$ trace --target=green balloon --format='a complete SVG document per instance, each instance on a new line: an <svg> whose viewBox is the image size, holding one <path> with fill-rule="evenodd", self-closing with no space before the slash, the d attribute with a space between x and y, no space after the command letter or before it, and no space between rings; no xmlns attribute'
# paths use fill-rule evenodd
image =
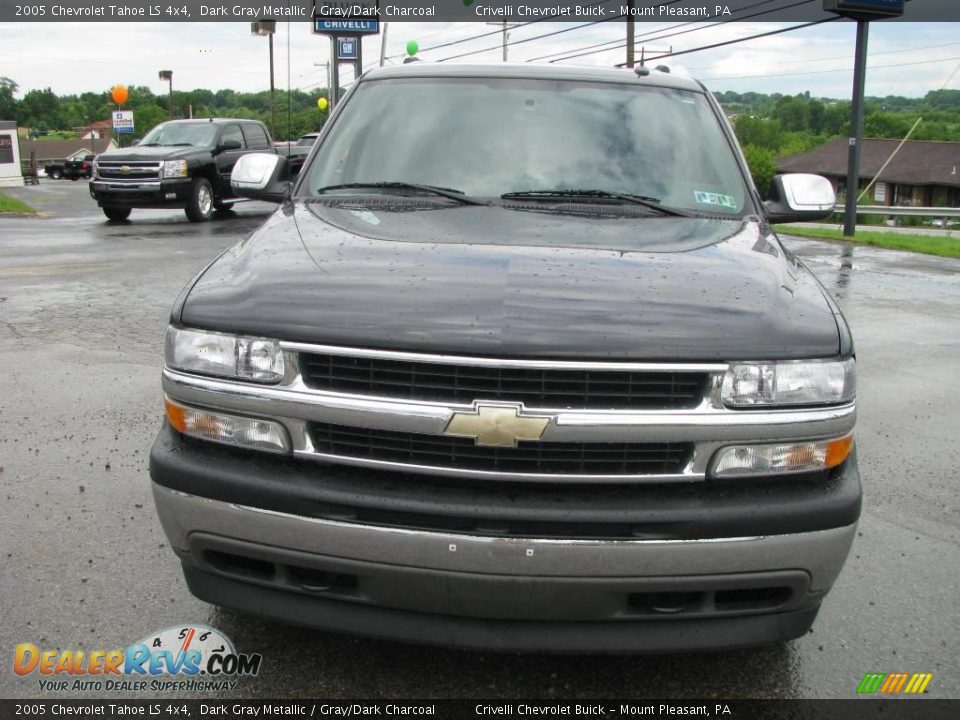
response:
<svg viewBox="0 0 960 720"><path fill-rule="evenodd" d="M407 43L406 48L408 55L413 56L418 52L419 48L419 44L415 41L412 40Z"/></svg>

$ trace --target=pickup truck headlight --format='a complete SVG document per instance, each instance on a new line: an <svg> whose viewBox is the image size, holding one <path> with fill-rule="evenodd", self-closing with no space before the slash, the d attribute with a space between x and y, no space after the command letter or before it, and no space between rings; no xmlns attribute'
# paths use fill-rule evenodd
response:
<svg viewBox="0 0 960 720"><path fill-rule="evenodd" d="M161 178L169 178L188 177L187 160L167 160L163 162L161 173Z"/></svg>
<svg viewBox="0 0 960 720"><path fill-rule="evenodd" d="M289 444L286 432L280 424L272 420L246 417L182 405L166 397L165 404L168 421L177 431L186 435L238 447L277 452L287 452Z"/></svg>
<svg viewBox="0 0 960 720"><path fill-rule="evenodd" d="M824 470L838 466L846 460L853 448L853 435L848 435L834 439L804 442L791 442L756 445L736 445L723 448L716 453L711 464L711 476L717 478L779 475Z"/></svg>
<svg viewBox="0 0 960 720"><path fill-rule="evenodd" d="M167 332L165 344L165 359L168 367L184 371L266 383L279 382L284 373L284 360L278 341L266 338L252 337L170 327Z"/></svg>
<svg viewBox="0 0 960 720"><path fill-rule="evenodd" d="M841 404L853 401L856 390L856 366L853 357L842 360L828 360L768 362L748 362L731 364L723 381L721 399L725 406L735 408L772 407Z"/></svg>

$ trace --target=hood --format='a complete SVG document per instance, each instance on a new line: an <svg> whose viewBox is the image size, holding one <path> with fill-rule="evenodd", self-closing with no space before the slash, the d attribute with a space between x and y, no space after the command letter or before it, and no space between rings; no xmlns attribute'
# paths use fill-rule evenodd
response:
<svg viewBox="0 0 960 720"><path fill-rule="evenodd" d="M135 146L127 148L120 148L97 155L97 160L120 161L154 161L192 157L201 154L211 155L210 148L202 146L176 147L170 146L146 147Z"/></svg>
<svg viewBox="0 0 960 720"><path fill-rule="evenodd" d="M183 325L335 345L442 353L513 357L660 360L776 359L835 356L840 348L836 319L819 285L807 269L787 254L767 228L752 220L719 220L650 216L583 216L489 207L448 207L414 211L355 209L300 203L278 210L258 231L223 254L199 279L183 303L179 319Z"/></svg>

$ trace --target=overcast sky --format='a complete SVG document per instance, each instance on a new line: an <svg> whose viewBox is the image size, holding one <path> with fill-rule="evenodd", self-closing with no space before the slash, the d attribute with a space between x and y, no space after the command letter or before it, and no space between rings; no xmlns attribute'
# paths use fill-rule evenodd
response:
<svg viewBox="0 0 960 720"><path fill-rule="evenodd" d="M174 89L202 88L253 91L269 88L268 39L251 36L248 23L62 23L0 23L0 74L18 82L21 95L29 89L50 87L59 94L106 90L116 83L146 85L159 95L167 91L166 83L156 77L160 68L174 71ZM676 72L695 75L715 90L797 93L807 91L816 96L849 98L851 90L855 25L849 22L836 22L664 60ZM960 88L960 23L877 23L872 23L867 95L919 96L942 87L954 75L947 88ZM482 49L457 62L499 61L501 57L499 30L481 23L390 23L387 41L388 61L399 62L408 39L420 42L422 59L435 61ZM313 65L329 60L329 40L311 33L309 23L279 23L275 41L276 85L287 86L287 46L289 34L291 86L309 91L325 86L325 68ZM511 42L567 28L573 30L509 47L510 59L520 61L577 50L596 44L623 40L624 24L610 22L581 28L576 24L543 22L511 31ZM648 50L685 50L772 30L788 25L744 22L706 28L695 25L637 23L637 34L649 36ZM609 66L624 60L623 48L568 60L563 63ZM367 36L364 47L364 66L373 67L379 60L381 36ZM433 50L434 46L487 32L495 35ZM659 40L656 35L692 29L697 30ZM344 67L342 80L347 83L352 73Z"/></svg>

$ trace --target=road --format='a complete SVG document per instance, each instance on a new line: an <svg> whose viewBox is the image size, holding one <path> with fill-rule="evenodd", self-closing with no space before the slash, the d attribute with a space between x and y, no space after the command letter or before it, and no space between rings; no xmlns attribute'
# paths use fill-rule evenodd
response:
<svg viewBox="0 0 960 720"><path fill-rule="evenodd" d="M64 649L121 649L151 632L186 622L207 624L225 631L240 651L262 653L262 674L239 685L232 697L427 698L481 697L586 699L604 697L746 698L753 697L851 698L864 672L933 672L929 697L960 697L958 585L960 574L960 499L955 482L960 459L960 261L840 244L787 238L785 242L813 268L842 305L856 336L860 373L858 444L866 495L863 520L851 557L810 635L783 646L720 653L650 657L513 655L430 648L325 634L221 611L191 597L153 511L146 458L162 417L159 375L168 309L179 290L211 257L262 222L271 207L251 203L226 219L191 226L180 211L135 211L130 224L108 225L85 193L85 183L47 183L10 192L50 214L41 218L0 218L0 500L0 653L0 696L43 697L36 679L15 676L9 659L17 642Z"/></svg>

